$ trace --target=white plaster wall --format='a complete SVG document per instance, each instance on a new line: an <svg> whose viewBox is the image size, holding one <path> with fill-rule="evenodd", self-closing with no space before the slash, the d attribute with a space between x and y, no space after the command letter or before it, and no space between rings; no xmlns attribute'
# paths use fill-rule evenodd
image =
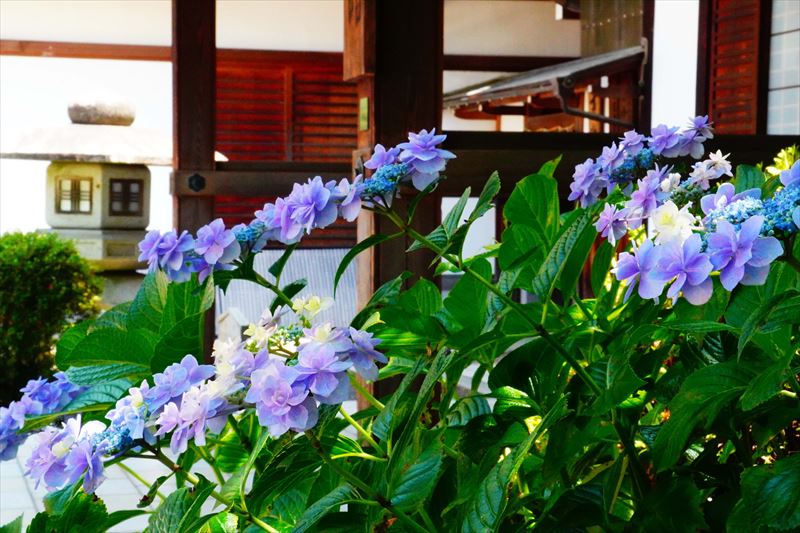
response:
<svg viewBox="0 0 800 533"><path fill-rule="evenodd" d="M653 126L663 123L669 125L682 125L695 114L696 98L697 40L699 0L656 0L654 26L652 118L651 122Z"/></svg>
<svg viewBox="0 0 800 533"><path fill-rule="evenodd" d="M578 20L555 20L555 3L548 1L488 0L447 0L444 9L444 53L449 54L572 56L580 56L580 24Z"/></svg>

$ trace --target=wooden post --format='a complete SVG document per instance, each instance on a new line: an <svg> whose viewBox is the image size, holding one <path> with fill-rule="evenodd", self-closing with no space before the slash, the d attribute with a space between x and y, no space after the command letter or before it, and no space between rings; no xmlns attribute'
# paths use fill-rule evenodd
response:
<svg viewBox="0 0 800 533"><path fill-rule="evenodd" d="M443 0L409 0L401 2L391 2L372 0L345 0L345 27L344 80L357 80L360 105L358 148L354 153L354 163L365 160L376 143L392 146L405 140L408 132L440 127L442 112L443 16ZM433 255L422 253L405 254L409 241L395 240L361 254L357 263L359 285L357 301L362 306L376 288L407 270L422 276L432 276L429 265ZM427 233L440 223L441 215L441 196L434 194L424 200L417 210L416 223L418 230ZM358 222L359 240L373 233L386 233L396 231L391 222L364 212ZM392 384L382 382L376 385L374 393L380 396L391 391ZM401 197L397 205L402 209L404 202Z"/></svg>
<svg viewBox="0 0 800 533"><path fill-rule="evenodd" d="M215 146L215 101L216 83L215 0L172 0L173 125L173 171L191 171L197 175L193 188L201 191L206 180L202 173L215 170L214 150ZM214 196L183 196L175 194L173 198L173 225L180 230L194 231L211 221L214 213ZM204 333L205 357L210 358L215 332L215 313L213 307L206 315Z"/></svg>

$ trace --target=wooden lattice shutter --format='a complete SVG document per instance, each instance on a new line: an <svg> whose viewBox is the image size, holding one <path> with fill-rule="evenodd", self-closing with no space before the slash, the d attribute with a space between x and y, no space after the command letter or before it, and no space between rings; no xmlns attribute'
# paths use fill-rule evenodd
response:
<svg viewBox="0 0 800 533"><path fill-rule="evenodd" d="M762 72L766 65L761 64L765 55L761 24L767 8L761 0L711 0L708 27L708 109L718 133L733 134L753 134L759 131L759 108L766 103L760 101L760 95L764 94Z"/></svg>

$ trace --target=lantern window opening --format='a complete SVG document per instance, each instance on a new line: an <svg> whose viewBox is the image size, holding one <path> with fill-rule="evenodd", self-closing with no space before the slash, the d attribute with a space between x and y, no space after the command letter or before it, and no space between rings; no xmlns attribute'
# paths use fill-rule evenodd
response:
<svg viewBox="0 0 800 533"><path fill-rule="evenodd" d="M116 216L142 216L142 203L143 180L139 179L110 179L110 214Z"/></svg>
<svg viewBox="0 0 800 533"><path fill-rule="evenodd" d="M91 214L92 210L92 178L84 177L61 177L57 178L56 211L59 213L70 214Z"/></svg>

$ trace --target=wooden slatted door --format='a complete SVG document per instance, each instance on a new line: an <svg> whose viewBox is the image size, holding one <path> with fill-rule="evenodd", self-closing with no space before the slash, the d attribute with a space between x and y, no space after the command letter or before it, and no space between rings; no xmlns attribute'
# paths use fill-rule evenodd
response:
<svg viewBox="0 0 800 533"><path fill-rule="evenodd" d="M290 190L278 191L269 186L269 172L276 171L275 162L286 163L277 170L292 170L307 163L321 163L323 168L308 174L310 178L318 173L329 179L347 177L353 151L357 144L357 96L355 84L342 81L342 60L339 54L243 51L219 50L217 63L216 150L228 158L229 162L217 168L232 167L238 170L264 172L264 195L215 195L214 216L223 218L228 225L250 222L253 212L278 195L288 194ZM356 241L355 225L340 221L325 230L318 231L302 241L303 247L351 247Z"/></svg>
<svg viewBox="0 0 800 533"><path fill-rule="evenodd" d="M761 0L711 0L707 23L708 63L708 110L718 133L731 134L751 134L760 132L763 111L759 108L766 106L766 92L764 72L767 67L763 60L766 45L761 21L770 14L768 4Z"/></svg>

